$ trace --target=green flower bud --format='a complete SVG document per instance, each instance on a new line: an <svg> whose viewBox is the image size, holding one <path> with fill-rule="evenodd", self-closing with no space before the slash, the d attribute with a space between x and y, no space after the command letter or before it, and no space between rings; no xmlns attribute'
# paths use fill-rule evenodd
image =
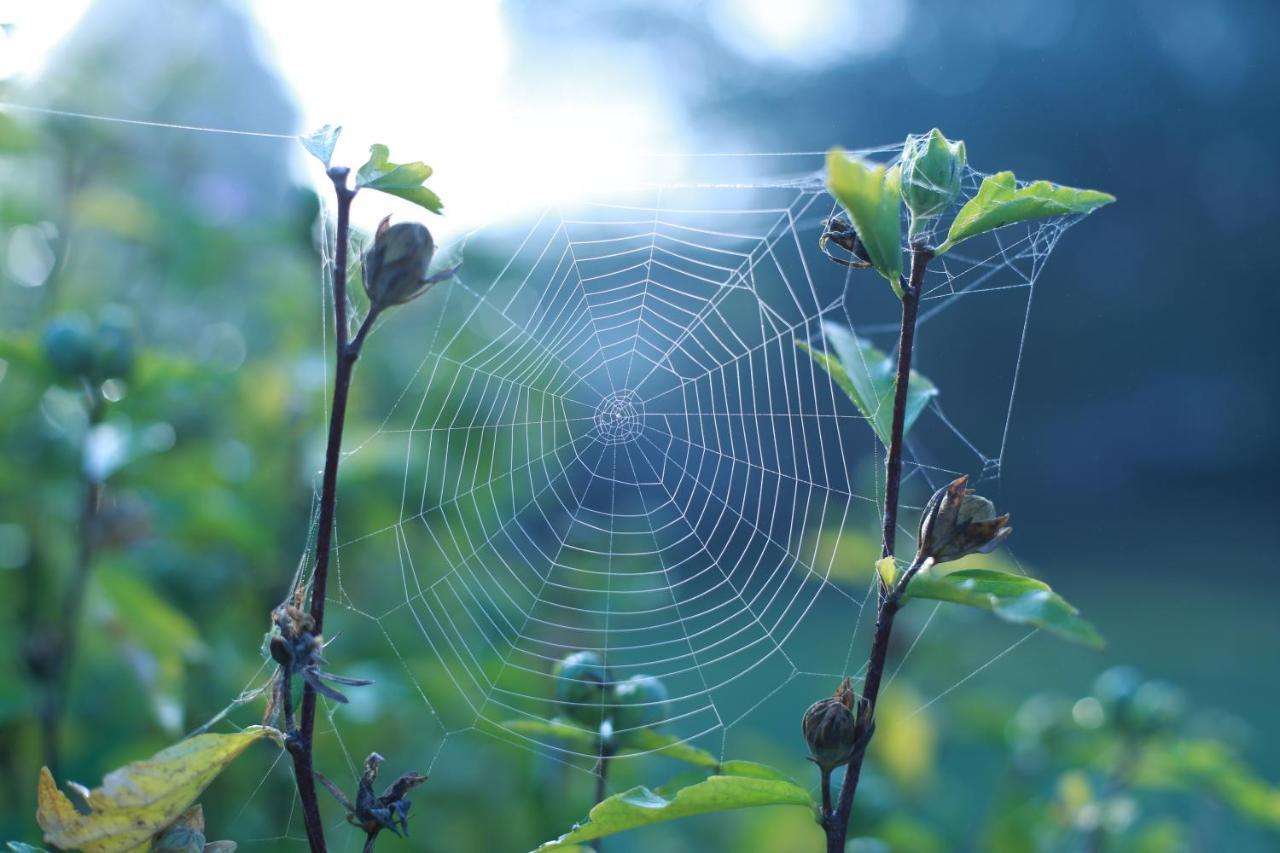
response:
<svg viewBox="0 0 1280 853"><path fill-rule="evenodd" d="M949 142L937 128L924 136L907 138L901 157L902 177L901 188L902 196L912 214L911 229L912 237L928 226L928 222L946 210L958 195L966 159L964 141Z"/></svg>
<svg viewBox="0 0 1280 853"><path fill-rule="evenodd" d="M611 683L609 673L596 653L588 651L580 651L569 655L557 663L554 669L556 700L569 718L592 729L598 729L602 721L607 691Z"/></svg>
<svg viewBox="0 0 1280 853"><path fill-rule="evenodd" d="M865 699L855 702L855 695L849 678L845 678L832 698L820 700L809 707L802 720L802 731L810 752L810 759L826 773L848 761L864 736L869 724L870 710ZM856 715L854 709L856 703L857 709Z"/></svg>
<svg viewBox="0 0 1280 853"><path fill-rule="evenodd" d="M434 241L428 229L420 223L409 222L390 225L388 216L379 226L372 248L365 255L363 267L363 281L365 290L373 306L377 309L406 303L425 293L440 278L429 277L428 272L435 253Z"/></svg>
<svg viewBox="0 0 1280 853"><path fill-rule="evenodd" d="M1132 714L1134 728L1143 733L1154 734L1167 729L1180 719L1185 709L1185 697L1181 690L1175 686L1161 681L1147 681L1140 686L1133 697Z"/></svg>
<svg viewBox="0 0 1280 853"><path fill-rule="evenodd" d="M925 507L921 521L917 562L929 558L935 563L950 561L974 553L988 553L1000 545L1013 531L1008 525L1009 514L996 516L993 503L966 488L968 478L964 475L936 492Z"/></svg>
<svg viewBox="0 0 1280 853"><path fill-rule="evenodd" d="M1123 728L1131 727L1133 716L1133 706L1135 697L1142 684L1142 678L1137 669L1127 666L1116 666L1104 671L1095 679L1093 693L1101 705L1107 717L1113 724Z"/></svg>
<svg viewBox="0 0 1280 853"><path fill-rule="evenodd" d="M658 678L645 675L637 675L613 685L610 710L614 730L624 733L633 730L656 727L667 719L669 712L669 695L665 686Z"/></svg>
<svg viewBox="0 0 1280 853"><path fill-rule="evenodd" d="M1121 666L1106 670L1095 680L1094 693L1107 715L1117 727L1134 733L1152 734L1168 728L1182 716L1185 708L1185 697L1177 687L1160 681L1143 681L1141 674L1133 667Z"/></svg>
<svg viewBox="0 0 1280 853"><path fill-rule="evenodd" d="M43 333L42 346L46 357L56 372L63 378L69 379L81 377L89 373L94 361L94 336L88 320L80 315L62 315L51 320Z"/></svg>
<svg viewBox="0 0 1280 853"><path fill-rule="evenodd" d="M94 378L100 381L115 378L126 378L131 371L134 363L135 353L133 323L127 312L118 309L105 315L100 322L94 338L94 355L91 371Z"/></svg>

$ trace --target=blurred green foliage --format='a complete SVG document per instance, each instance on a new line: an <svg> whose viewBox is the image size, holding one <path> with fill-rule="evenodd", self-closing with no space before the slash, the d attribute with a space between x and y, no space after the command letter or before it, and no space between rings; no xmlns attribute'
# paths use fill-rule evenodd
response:
<svg viewBox="0 0 1280 853"><path fill-rule="evenodd" d="M93 551L62 723L61 778L88 781L170 744L270 676L259 643L306 547L325 416L325 310L315 242L318 199L297 183L299 147L287 141L234 139L52 118L35 122L0 114L0 582L0 838L40 843L33 821L46 681L36 665L53 637L65 636L65 602L85 540ZM1196 711L1137 726L1109 696L1018 701L976 685L947 707L926 705L938 692L929 672L969 672L991 652L960 650L947 637L990 637L964 613L945 613L914 654L921 671L891 683L853 820L856 850L1076 849L1101 832L1114 850L1210 850L1225 836L1241 851L1274 846L1277 792L1247 767L1248 738L1231 719ZM320 735L317 764L336 779L374 749L387 756L391 773L438 768L415 797L415 850L518 850L560 835L587 813L593 783L588 775L480 732L447 741L415 685L439 686L429 699L440 714L466 714L443 669L409 624L361 617L390 612L405 602L395 536L362 542L335 593L347 607L335 614L344 671L376 677ZM62 58L57 89L111 112L111 89L133 80L158 104L263 108L267 74L252 55L237 63L262 86L229 83L184 56L165 56L142 78L122 59L134 45L114 35ZM348 434L368 437L411 385L415 404L467 418L482 401L447 392L457 369L442 365L430 386L412 385L423 350L419 319L448 309L433 294L378 330L358 369ZM250 750L202 798L211 837L231 837L251 851L300 848L288 765L265 748ZM809 851L821 848L822 833L804 808L776 808L675 823L611 841L614 849ZM343 470L339 530L373 531L402 516L404 446L375 438ZM734 757L767 761L817 789L799 737L799 715L814 697L799 689L734 740ZM113 326L128 328L132 365L87 376L100 412L87 405L79 358L49 359L47 339ZM471 456L422 460L428 480L488 467L503 454L502 437L486 434L467 444ZM877 546L815 531L823 545L848 556L836 564L855 588L870 580ZM617 762L614 788L661 784L681 766L668 756ZM450 525L471 524L484 502L455 503L423 516L424 529L444 542ZM248 24L215 4L230 29L219 48L245 50ZM82 539L84 493L100 485L99 511ZM264 708L261 699L229 711L236 724L256 723ZM907 619L909 639L934 616L921 604ZM499 505L516 486L500 479L488 486ZM460 347L483 346L483 329L464 332ZM809 620L818 626L846 614L818 609ZM326 801L326 816L339 821L340 808Z"/></svg>

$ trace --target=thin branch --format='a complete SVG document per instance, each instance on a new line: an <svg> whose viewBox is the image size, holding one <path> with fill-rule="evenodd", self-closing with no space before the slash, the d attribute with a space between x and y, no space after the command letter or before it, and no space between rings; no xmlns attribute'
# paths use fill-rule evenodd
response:
<svg viewBox="0 0 1280 853"><path fill-rule="evenodd" d="M607 798L607 777L610 760L615 748L611 745L612 735L611 725L606 721L599 739L598 760L595 784L594 804L597 805ZM603 853L602 841L598 839L594 844L595 853ZM608 734L604 733L607 728Z"/></svg>
<svg viewBox="0 0 1280 853"><path fill-rule="evenodd" d="M47 675L44 701L40 714L45 763L56 774L61 757L61 721L67 707L70 688L70 676L77 649L84 600L93 564L103 483L82 468L83 495L78 526L77 557L52 642L42 650L50 656L43 670ZM105 403L96 386L85 379L84 391L90 431L100 423L105 413Z"/></svg>
<svg viewBox="0 0 1280 853"><path fill-rule="evenodd" d="M349 341L346 287L347 283L350 205L357 191L348 187L349 169L336 167L329 171L337 199L337 214L333 288L336 360L334 386L322 483L315 553L315 567L312 575L310 610L317 635L323 630L328 570L331 556L338 472L347 405L353 369L376 313L370 312L354 341ZM289 745L294 761L295 778L311 853L325 853L326 847L313 772L313 738L318 695L312 685L304 683L299 730Z"/></svg>
<svg viewBox="0 0 1280 853"><path fill-rule="evenodd" d="M886 468L886 484L882 534L882 557L891 557L895 554L906 408L919 303L925 271L934 254L926 245L919 244L912 246L910 279L903 282L902 309L892 424ZM874 715L896 613L907 583L922 566L914 563L892 589L879 582L876 625L862 692ZM869 732L850 757L835 814L825 824L828 853L843 853L852 806L870 736Z"/></svg>

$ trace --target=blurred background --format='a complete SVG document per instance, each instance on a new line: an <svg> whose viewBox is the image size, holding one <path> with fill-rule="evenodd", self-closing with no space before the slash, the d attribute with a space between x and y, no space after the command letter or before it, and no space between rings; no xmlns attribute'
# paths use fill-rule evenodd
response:
<svg viewBox="0 0 1280 853"><path fill-rule="evenodd" d="M1098 655L1037 635L897 727L886 726L857 821L865 850L1280 850L1280 736L1273 711L1280 698L1280 585L1273 570L1278 353L1269 325L1280 306L1265 240L1280 221L1280 170L1273 155L1280 8L1260 2L1111 3L812 0L619 1L296 4L218 0L0 3L0 563L0 838L39 842L32 816L51 676L48 651L73 613L79 640L60 723L59 776L94 785L104 772L169 744L267 677L258 643L303 551L323 447L326 345L317 220L323 176L289 136L331 121L347 128L335 160L357 164L371 141L431 164L448 215L430 224L443 241L493 221L517 221L549 203L653 177L678 179L693 153L818 151L890 144L934 126L966 142L972 167L1108 190L1120 201L1068 232L1039 277L1002 474L990 496L1016 517L1015 555L1087 614L1110 642ZM415 797L413 850L529 849L578 821L590 806L591 777L495 739L420 737L428 710L413 683L444 713L457 701L425 646L397 645L351 624L338 669L411 670L414 680L343 709L320 752L336 779L375 747L396 773L432 764L432 781ZM288 772L265 747L240 762L203 798L212 832L252 850L303 849ZM782 810L694 820L611 841L612 850L816 850L820 834L807 815ZM912 709L941 694L1020 636L1008 627L943 612L925 635L894 701ZM424 353L420 323L387 323L361 366L349 435L370 435L393 407ZM735 727L729 755L772 762L813 783L797 731L800 712L835 685L803 680ZM373 530L399 519L405 457L371 446L352 457L343 478L347 530ZM106 412L87 406L46 355L49 327L100 329L130 366L102 381ZM1146 691L1168 715L1158 735L1092 711L1141 688L1117 664L1178 688ZM1187 761L1117 788L1115 755L1153 738ZM751 181L820 167L819 158L732 159L717 178ZM75 606L85 493L103 480L82 609ZM660 757L625 762L613 785L662 783L676 768ZM31 112L12 105L261 134L203 133ZM812 611L801 635L820 639L847 616L833 604ZM358 229L409 208L381 202L356 206ZM236 724L254 723L262 703L233 710ZM385 605L403 597L398 576L388 578ZM336 830L335 849L358 849L356 837Z"/></svg>

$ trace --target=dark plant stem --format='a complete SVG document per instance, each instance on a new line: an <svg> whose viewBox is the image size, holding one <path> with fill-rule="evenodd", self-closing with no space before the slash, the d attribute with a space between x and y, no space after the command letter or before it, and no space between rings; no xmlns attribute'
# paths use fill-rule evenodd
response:
<svg viewBox="0 0 1280 853"><path fill-rule="evenodd" d="M56 776L61 758L61 721L68 702L71 672L75 656L84 601L93 562L102 490L102 483L86 471L82 474L83 494L77 529L77 558L58 620L49 640L38 652L49 657L38 670L46 676L45 694L40 713L40 722L45 763ZM105 410L104 402L95 385L85 380L84 389L89 430L101 423Z"/></svg>
<svg viewBox="0 0 1280 853"><path fill-rule="evenodd" d="M610 760L613 752L613 747L603 736L600 742L595 787L594 804L597 805L607 798L607 777ZM602 840L595 840L594 847L596 853L603 853L603 844Z"/></svg>
<svg viewBox="0 0 1280 853"><path fill-rule="evenodd" d="M895 554L906 408L920 296L926 269L934 254L932 249L920 243L911 247L910 278L902 283L902 306L892 423L886 468L886 483L882 533L882 557L891 557ZM914 562L891 589L882 580L878 588L878 603L876 624L861 696L872 708L873 719L886 660L895 617L907 584L922 565ZM828 853L844 853L850 816L864 758L873 730L867 732L849 760L835 813L825 823Z"/></svg>
<svg viewBox="0 0 1280 853"><path fill-rule="evenodd" d="M1104 803L1109 799L1123 794L1131 785L1133 772L1141 756L1141 745L1130 736L1122 737L1120 749L1106 781L1098 797L1098 801ZM1083 842L1083 853L1104 853L1108 846L1109 835L1105 822L1099 820L1095 826L1086 833Z"/></svg>
<svg viewBox="0 0 1280 853"><path fill-rule="evenodd" d="M595 798L594 803L598 804L606 798L607 794L607 774L610 759L608 755L602 752L599 758L598 771L596 775Z"/></svg>
<svg viewBox="0 0 1280 853"><path fill-rule="evenodd" d="M831 788L830 782L831 776L831 770L825 766L820 768L821 780L822 812L821 811L822 823L825 829L832 817Z"/></svg>
<svg viewBox="0 0 1280 853"><path fill-rule="evenodd" d="M311 580L310 610L316 635L322 633L326 599L327 577L331 554L337 487L337 479L347 404L353 370L367 335L377 315L377 310L370 310L354 340L349 340L347 305L347 282L350 205L357 191L348 187L349 169L336 167L328 171L337 196L336 238L333 284L336 361L333 394L321 491L315 553L315 565ZM298 733L292 733L289 741L307 837L312 853L325 853L326 848L313 771L313 737L317 704L317 692L308 684L304 684Z"/></svg>

